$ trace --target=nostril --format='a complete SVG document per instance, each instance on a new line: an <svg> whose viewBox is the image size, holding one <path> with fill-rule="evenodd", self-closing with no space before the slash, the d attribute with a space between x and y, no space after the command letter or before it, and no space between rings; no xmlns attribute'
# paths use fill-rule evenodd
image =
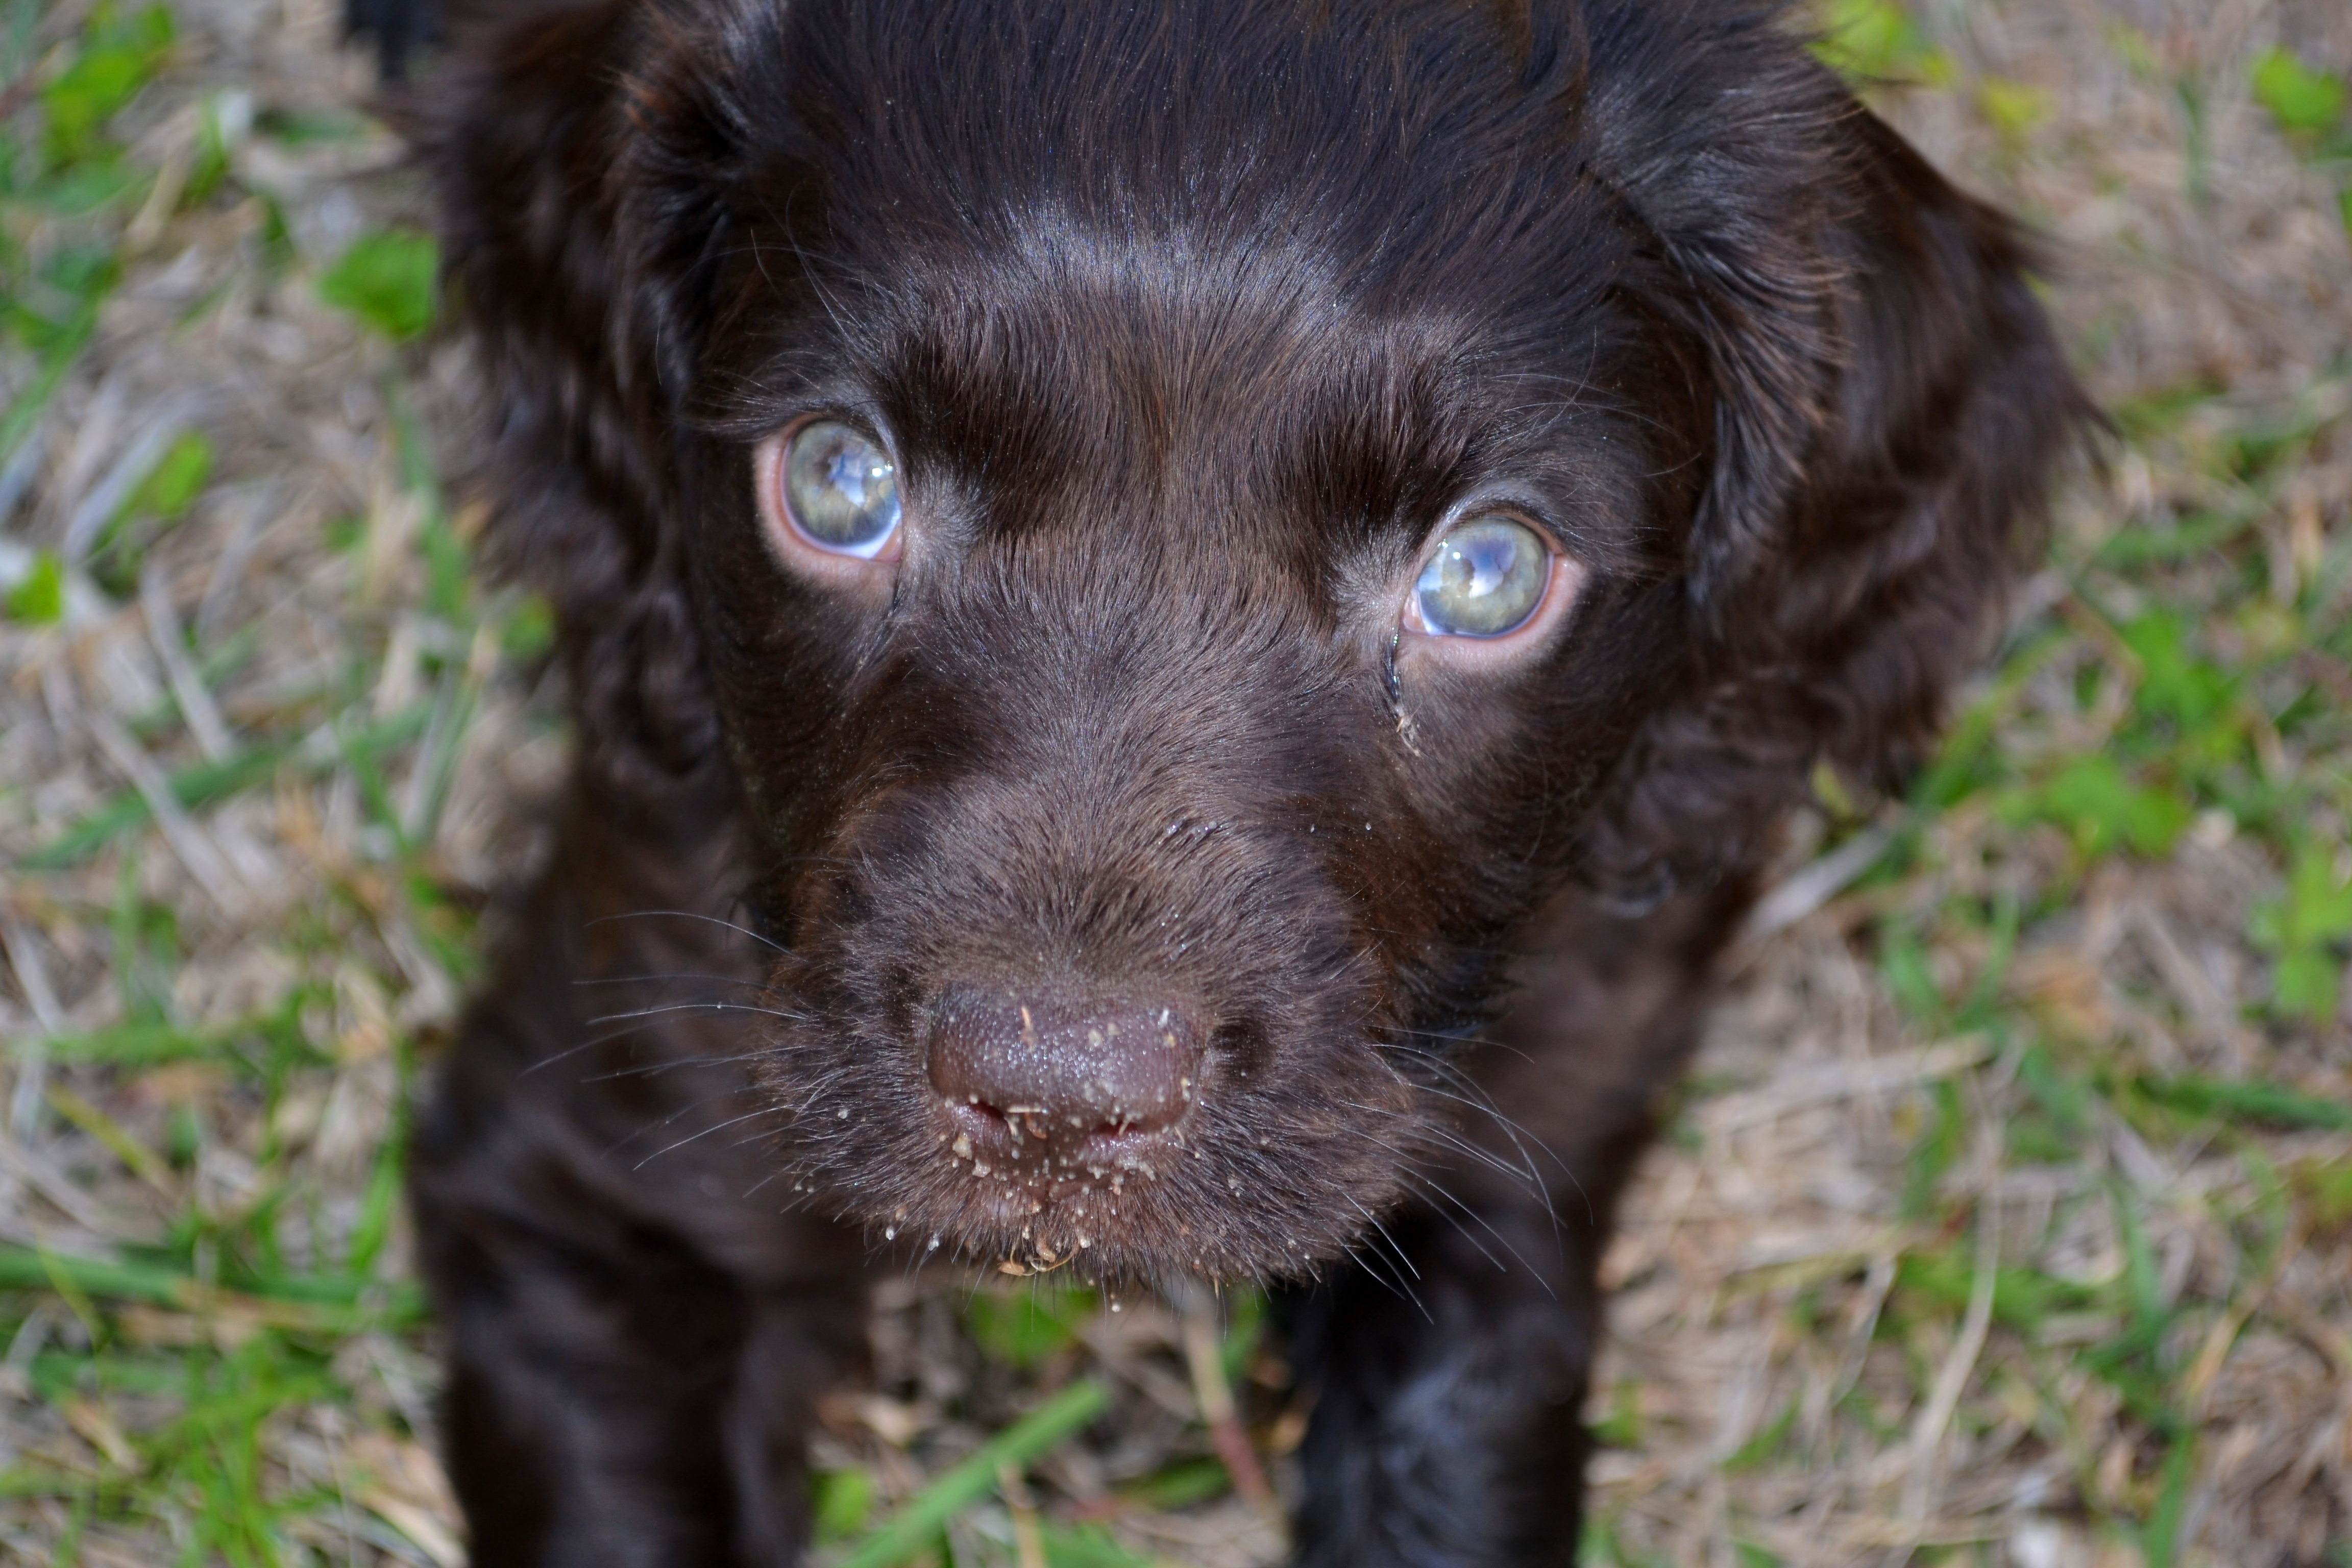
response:
<svg viewBox="0 0 2352 1568"><path fill-rule="evenodd" d="M937 1092L951 1102L992 1111L1022 1140L1067 1144L1105 1130L1150 1131L1173 1126L1190 1108L1198 1074L1200 1029L1186 1009L1171 1002L1115 1000L1058 988L955 985L940 998L927 1049L927 1071Z"/></svg>

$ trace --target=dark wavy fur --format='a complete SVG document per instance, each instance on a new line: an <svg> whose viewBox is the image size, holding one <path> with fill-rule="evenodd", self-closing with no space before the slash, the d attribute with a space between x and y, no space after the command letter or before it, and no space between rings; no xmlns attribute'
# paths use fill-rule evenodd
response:
<svg viewBox="0 0 2352 1568"><path fill-rule="evenodd" d="M1996 626L2053 468L2092 418L2032 294L2012 226L1951 188L1810 58L1772 7L1716 0L614 0L585 6L478 0L456 13L425 145L493 420L499 562L555 604L581 749L552 861L417 1131L415 1194L434 1292L451 1331L451 1455L482 1564L782 1563L799 1551L801 1436L816 1396L858 1370L860 1279L929 1251L1161 1281L1189 1271L1274 1284L1314 1408L1297 1548L1308 1563L1567 1563L1578 1535L1582 1400L1609 1215L1785 813L1820 761L1881 785L1902 778ZM1198 1100L1175 1131L1119 1168L1021 1180L953 1148L924 1055L952 986L970 981L1179 1001L1204 1038ZM1588 574L1570 616L1537 657L1477 673L1399 655L1391 587L1450 505L1496 497L1550 527ZM807 410L834 410L890 433L922 550L883 604L785 571L756 522L751 448Z"/></svg>

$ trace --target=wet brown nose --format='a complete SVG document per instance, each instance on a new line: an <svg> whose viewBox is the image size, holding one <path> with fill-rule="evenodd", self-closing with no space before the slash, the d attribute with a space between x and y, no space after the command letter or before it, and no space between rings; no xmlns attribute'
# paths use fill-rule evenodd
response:
<svg viewBox="0 0 2352 1568"><path fill-rule="evenodd" d="M1117 1001L1039 988L959 985L948 988L938 1009L928 1048L928 1076L942 1097L958 1105L984 1108L1002 1116L1009 1127L1057 1150L1073 1148L1097 1133L1162 1131L1181 1121L1194 1097L1200 1051L1198 1026L1173 1003Z"/></svg>

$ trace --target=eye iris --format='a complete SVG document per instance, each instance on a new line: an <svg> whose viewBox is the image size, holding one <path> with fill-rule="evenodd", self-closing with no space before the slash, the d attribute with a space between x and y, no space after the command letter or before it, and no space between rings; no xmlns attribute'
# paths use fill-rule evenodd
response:
<svg viewBox="0 0 2352 1568"><path fill-rule="evenodd" d="M794 521L815 544L837 552L867 558L878 552L898 527L900 512L893 462L877 443L848 426L834 421L815 421L803 427L792 439L786 461L786 496Z"/></svg>
<svg viewBox="0 0 2352 1568"><path fill-rule="evenodd" d="M1416 583L1416 596L1423 625L1433 633L1444 636L1495 637L1507 633L1525 622L1540 604L1549 575L1549 552L1531 529L1504 517L1474 519L1446 534Z"/></svg>

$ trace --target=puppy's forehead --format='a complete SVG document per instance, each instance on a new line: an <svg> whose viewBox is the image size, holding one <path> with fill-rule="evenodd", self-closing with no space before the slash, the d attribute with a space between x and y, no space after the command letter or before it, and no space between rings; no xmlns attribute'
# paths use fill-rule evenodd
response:
<svg viewBox="0 0 2352 1568"><path fill-rule="evenodd" d="M937 452L1029 452L1028 472L1117 468L1140 479L1285 486L1272 461L1410 454L1421 483L1495 432L1496 403L1521 411L1550 402L1592 365L1610 287L1636 243L1572 156L1574 107L1530 65L1532 45L1486 6L1181 1L1156 6L800 2L780 15L752 179L780 255L798 258L812 278L800 309L837 359L814 369L856 381L891 425ZM1549 382L1549 393L1510 392L1512 379Z"/></svg>
<svg viewBox="0 0 2352 1568"><path fill-rule="evenodd" d="M917 462L962 462L972 483L1016 471L1026 487L1097 486L1114 476L1122 489L1179 505L1278 507L1300 483L1328 487L1306 470L1336 465L1398 488L1457 467L1480 440L1479 408L1458 322L1382 318L1343 298L1312 257L1192 246L1182 237L1113 235L1042 224L1023 251L937 258L912 310L877 310L882 325L866 374L887 419Z"/></svg>
<svg viewBox="0 0 2352 1568"><path fill-rule="evenodd" d="M1510 209L1570 137L1575 109L1501 19L1502 6L1366 0L1165 0L1154 5L1027 5L989 0L791 0L769 37L740 47L768 57L740 85L793 122L782 142L833 176L834 195L898 237L953 228L1009 237L1040 206L1111 226L1212 234L1222 247L1316 236L1377 275L1429 245L1441 256L1479 238L1491 242L1528 215Z"/></svg>

